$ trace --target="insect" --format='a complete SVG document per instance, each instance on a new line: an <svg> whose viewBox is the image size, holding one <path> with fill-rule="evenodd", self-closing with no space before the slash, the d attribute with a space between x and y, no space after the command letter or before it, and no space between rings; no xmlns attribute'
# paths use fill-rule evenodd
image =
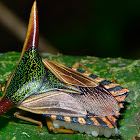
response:
<svg viewBox="0 0 140 140"><path fill-rule="evenodd" d="M32 8L29 21L28 29L26 37L20 59L17 66L15 70L8 81L2 97L0 101L0 115L6 112L11 108L16 107L22 110L15 113L14 116L20 119L32 122L39 125L39 131L41 131L42 123L39 121L29 118L23 116L24 111L30 112L36 114L41 114L46 117L47 126L51 131L55 131L69 133L73 133L76 131L83 133L91 134L94 136L103 135L106 137L115 136L117 133L116 121L120 113L119 112L123 105L124 99L126 98L126 94L129 90L119 86L119 85L108 81L93 74L83 65L77 62L70 68L62 65L58 63L54 62L41 58L37 50L39 32L38 27L38 23L37 6L35 1ZM77 68L81 65L86 71L82 71Z"/></svg>

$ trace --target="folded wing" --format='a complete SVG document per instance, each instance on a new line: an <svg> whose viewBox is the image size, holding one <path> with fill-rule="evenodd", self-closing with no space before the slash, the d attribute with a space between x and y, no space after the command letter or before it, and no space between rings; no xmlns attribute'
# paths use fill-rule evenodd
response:
<svg viewBox="0 0 140 140"><path fill-rule="evenodd" d="M56 115L71 116L86 116L87 114L86 110L85 109L75 98L68 94L60 91L52 91L37 95L33 95L27 98L22 102L21 103L18 107L19 108L23 110L25 110L33 113L40 114L52 114Z"/></svg>
<svg viewBox="0 0 140 140"><path fill-rule="evenodd" d="M99 83L93 79L87 76L86 76L79 72L72 70L72 69L58 63L54 62L52 62L46 59L42 59L43 64L55 75L58 79L67 84L72 85L80 86L85 87L95 87L99 85Z"/></svg>

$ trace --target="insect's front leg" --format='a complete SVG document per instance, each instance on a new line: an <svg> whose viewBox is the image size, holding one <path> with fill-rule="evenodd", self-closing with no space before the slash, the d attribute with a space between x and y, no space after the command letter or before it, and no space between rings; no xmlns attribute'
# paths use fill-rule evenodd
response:
<svg viewBox="0 0 140 140"><path fill-rule="evenodd" d="M4 92L5 87L10 77L9 75L4 82L5 83L0 82L0 92Z"/></svg>
<svg viewBox="0 0 140 140"><path fill-rule="evenodd" d="M4 90L3 85L4 84L0 82L0 92L3 92Z"/></svg>
<svg viewBox="0 0 140 140"><path fill-rule="evenodd" d="M42 122L35 120L27 117L21 116L24 115L26 112L22 110L20 110L14 113L14 117L18 118L22 120L23 120L34 123L38 125L39 125L39 132L42 132Z"/></svg>
<svg viewBox="0 0 140 140"><path fill-rule="evenodd" d="M76 133L74 131L67 129L65 129L55 128L51 119L50 118L46 118L46 121L48 129L51 131L61 132L71 134Z"/></svg>

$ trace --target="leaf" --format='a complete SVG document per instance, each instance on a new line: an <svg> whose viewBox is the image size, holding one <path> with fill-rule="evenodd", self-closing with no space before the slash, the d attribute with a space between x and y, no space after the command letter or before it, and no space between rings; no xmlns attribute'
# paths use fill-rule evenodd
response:
<svg viewBox="0 0 140 140"><path fill-rule="evenodd" d="M58 62L65 65L70 66L76 61L80 62L85 65L95 74L103 78L106 78L107 80L111 80L115 79L117 84L119 84L123 87L127 88L131 91L126 99L125 108L121 110L121 115L119 119L118 124L119 133L122 137L122 139L127 140L131 139L136 136L138 132L138 128L140 127L140 117L139 119L140 114L139 113L140 107L139 101L140 103L140 91L139 87L140 83L140 61L138 60L128 60L120 58L105 58L103 59L95 57L76 57L64 56L61 55L53 57L51 56L47 57L48 59L49 60ZM12 109L12 110L5 114L1 116L0 117L0 139L3 140L16 140L20 139L25 140L29 139L50 140L54 139L55 140L59 139L64 140L64 139L71 140L71 139L76 140L86 140L84 139L91 140L95 139L102 140L106 140L106 138L102 137L98 137L96 138L90 135L82 134L79 133L75 134L60 134L56 133L54 134L50 134L47 129L45 122L45 118L43 116L37 115L27 114L31 117L35 117L43 122L43 133L39 133L38 130L39 129L37 125L24 121L22 121L13 117L14 112L18 109ZM19 58L20 58L20 53L13 52L9 52L9 53L0 54L0 82L4 82L7 77L11 75L15 68ZM2 92L1 91L0 96L1 97L2 96Z"/></svg>

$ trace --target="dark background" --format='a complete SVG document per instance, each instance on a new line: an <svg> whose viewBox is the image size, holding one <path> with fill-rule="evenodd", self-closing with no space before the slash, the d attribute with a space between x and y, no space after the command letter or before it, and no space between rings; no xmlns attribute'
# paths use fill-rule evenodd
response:
<svg viewBox="0 0 140 140"><path fill-rule="evenodd" d="M120 0L114 1L110 0L106 1L100 0L37 0L40 30L40 34L52 44L56 48L63 54L68 55L74 55L79 56L84 55L88 55L100 57L119 57L136 59L140 58L140 0ZM0 53L10 51L16 51L21 52L23 44L23 41L19 40L17 36L16 36L0 22ZM0 0L3 4L15 14L18 18L23 20L27 25L32 4L34 0Z"/></svg>

